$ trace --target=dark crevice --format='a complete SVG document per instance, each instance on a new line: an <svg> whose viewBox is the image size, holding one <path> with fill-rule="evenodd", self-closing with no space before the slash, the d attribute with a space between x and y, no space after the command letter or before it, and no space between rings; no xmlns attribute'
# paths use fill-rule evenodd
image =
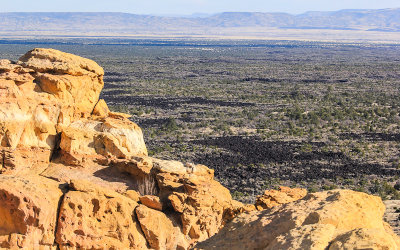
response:
<svg viewBox="0 0 400 250"><path fill-rule="evenodd" d="M57 247L56 248L57 250L61 249L59 244L57 241L57 234L59 226L60 212L61 207L62 203L64 200L65 195L67 194L70 189L68 184L60 184L59 187L60 189L63 193L64 194L60 197L57 208L57 213L54 234L55 239L54 237L54 243Z"/></svg>
<svg viewBox="0 0 400 250"><path fill-rule="evenodd" d="M54 161L59 155L61 139L61 133L60 131L56 131L57 133L55 137L55 140L54 147L51 151L50 157L49 160L50 163ZM57 120L57 125L58 125L60 117L61 111L58 113ZM57 129L57 126L56 127Z"/></svg>
<svg viewBox="0 0 400 250"><path fill-rule="evenodd" d="M61 133L60 132L56 134L55 139L55 143L54 147L51 151L50 157L49 160L50 164L52 161L53 163L55 159L59 156L60 148L61 137Z"/></svg>
<svg viewBox="0 0 400 250"><path fill-rule="evenodd" d="M36 76L31 74L35 79L33 80L33 84L34 82L36 86L35 87L35 91L38 92L42 92L50 94L50 93L47 92L43 90L40 84L40 82Z"/></svg>
<svg viewBox="0 0 400 250"><path fill-rule="evenodd" d="M95 108L101 99L99 98L96 103L93 107L93 108L90 114L93 115L93 113L95 109Z"/></svg>
<svg viewBox="0 0 400 250"><path fill-rule="evenodd" d="M3 149L2 154L2 170L6 169L5 168L5 152ZM1 171L0 173L1 175Z"/></svg>

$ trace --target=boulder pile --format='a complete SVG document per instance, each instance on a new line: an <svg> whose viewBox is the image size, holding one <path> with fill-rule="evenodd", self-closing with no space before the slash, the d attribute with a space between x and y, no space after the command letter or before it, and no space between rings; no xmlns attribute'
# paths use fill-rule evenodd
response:
<svg viewBox="0 0 400 250"><path fill-rule="evenodd" d="M215 180L213 170L203 165L163 160L149 157L140 127L129 119L129 115L110 111L105 101L98 98L103 87L103 69L95 62L78 56L51 49L34 49L24 55L16 62L0 59L0 248L13 249L186 249L194 247L200 249L240 249L246 248L291 249L346 249L350 246L384 249L396 249L400 246L398 238L382 220L384 207L380 198L350 191L335 191L306 195L305 190L293 190L284 187L279 191L268 191L258 199L255 205L246 205L232 199L230 192Z"/></svg>

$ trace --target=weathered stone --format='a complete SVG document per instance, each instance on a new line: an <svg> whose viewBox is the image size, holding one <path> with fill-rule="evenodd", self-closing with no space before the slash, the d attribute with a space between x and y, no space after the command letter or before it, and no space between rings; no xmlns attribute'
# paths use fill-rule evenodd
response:
<svg viewBox="0 0 400 250"><path fill-rule="evenodd" d="M178 246L185 246L184 249L186 249L189 244L186 241L179 228L174 226L172 222L165 214L161 212L147 207L143 205L139 205L136 209L136 213L142 229L151 248L158 249L178 249Z"/></svg>
<svg viewBox="0 0 400 250"><path fill-rule="evenodd" d="M229 191L213 179L214 171L203 165L184 164L174 161L164 161L153 158L153 168L157 171L156 177L160 191L159 196L162 201L169 200L174 210L180 214L183 233L191 238L191 243L206 239L218 232L231 217L227 216L227 213L232 212L234 207L238 210L238 205L243 206L240 202L233 202Z"/></svg>
<svg viewBox="0 0 400 250"><path fill-rule="evenodd" d="M127 197L135 201L135 202L139 202L140 198L140 194L137 191L133 190L128 190L123 194Z"/></svg>
<svg viewBox="0 0 400 250"><path fill-rule="evenodd" d="M42 49L38 48L30 51L20 58L18 64L26 68L32 69L36 72L33 75L41 90L54 96L60 102L64 109L72 110L70 118L63 117L63 122L67 123L80 118L90 116L95 106L98 101L99 95L104 85L103 79L104 71L98 64L91 60L67 53L51 49Z"/></svg>
<svg viewBox="0 0 400 250"><path fill-rule="evenodd" d="M101 117L107 117L110 112L110 111L104 99L100 99L94 108L92 114L93 115Z"/></svg>
<svg viewBox="0 0 400 250"><path fill-rule="evenodd" d="M0 162L3 164L0 167L0 172L4 174L10 174L21 175L29 173L31 174L34 173L38 174L45 170L48 167L51 156L51 150L43 148L18 148L14 149L7 147L0 147ZM32 157L33 154L36 157Z"/></svg>
<svg viewBox="0 0 400 250"><path fill-rule="evenodd" d="M141 195L159 195L159 189L157 185L156 179L152 171L153 167L152 158L148 157L133 157L130 159L113 159L110 164L110 166L118 170L122 173L126 173L130 174L135 181L133 188Z"/></svg>
<svg viewBox="0 0 400 250"><path fill-rule="evenodd" d="M162 211L163 207L163 205L158 196L150 195L144 195L146 196L141 196L139 199L142 204L150 208L160 211Z"/></svg>
<svg viewBox="0 0 400 250"><path fill-rule="evenodd" d="M328 249L333 242L337 241L337 246L341 249L356 249L356 241L362 242L362 238L366 240L368 246L376 246L380 244L384 246L393 246L393 242L398 243L398 237L387 232L387 228L382 219L385 207L379 197L347 190L335 190L331 191L309 194L303 199L265 210L240 215L227 225L215 236L197 245L197 249L264 249ZM375 232L378 237L375 242L370 239L371 232ZM348 248L342 248L346 243ZM381 242L382 237L387 238Z"/></svg>
<svg viewBox="0 0 400 250"><path fill-rule="evenodd" d="M56 125L59 108L53 101L51 97L45 98L32 90L30 93L26 93L21 88L26 86L23 84L20 89L14 81L4 80L0 78L0 138L1 146L13 149L20 147L37 147L50 149L54 148L56 133ZM28 85L34 83L31 81Z"/></svg>
<svg viewBox="0 0 400 250"><path fill-rule="evenodd" d="M119 169L119 171L128 173L136 177L144 177L150 175L151 171L153 167L153 163L152 158L148 157L133 157L129 159L117 160L112 161L112 165L117 168Z"/></svg>
<svg viewBox="0 0 400 250"><path fill-rule="evenodd" d="M73 248L96 249L147 249L147 243L135 218L134 214L135 209L138 205L135 201L115 192L104 189L89 182L75 180L71 182L72 190L65 195L60 208L59 221L58 219L57 241L61 249Z"/></svg>
<svg viewBox="0 0 400 250"><path fill-rule="evenodd" d="M135 186L136 182L133 178L125 174L120 172L115 168L94 163L94 162L84 167L64 165L64 164L52 162L40 175L57 181L61 183L69 183L73 180L83 180L92 183L101 187L105 189L117 192L123 194L128 190Z"/></svg>
<svg viewBox="0 0 400 250"><path fill-rule="evenodd" d="M35 249L44 248L51 249L56 247L55 242L55 236L58 204L62 193L58 186L57 182L35 175L18 176L0 175L0 247L15 249L19 248L28 249Z"/></svg>
<svg viewBox="0 0 400 250"><path fill-rule="evenodd" d="M33 69L35 72L48 73L66 74L76 76L89 75L96 76L100 75L104 75L104 71L98 64L93 61L89 59L83 58L79 56L67 53L52 49L37 48L28 52L23 56L19 60L18 64L22 65L23 67Z"/></svg>
<svg viewBox="0 0 400 250"><path fill-rule="evenodd" d="M338 236L334 240L329 246L329 250L350 249L397 249L400 247L392 236L384 231L377 229L361 228L359 229L355 229L351 231Z"/></svg>
<svg viewBox="0 0 400 250"><path fill-rule="evenodd" d="M106 157L125 158L129 158L133 156L147 156L147 151L141 129L135 124L128 120L119 120L111 118L107 118L99 120L80 120L72 123L67 127L62 128L60 147L61 149L62 159L64 163L74 165L82 165L83 159L96 159Z"/></svg>
<svg viewBox="0 0 400 250"><path fill-rule="evenodd" d="M263 195L257 197L257 199L255 205L258 210L268 209L279 205L284 204L295 201L296 200L302 199L307 194L307 190L299 188L292 188L280 186L278 190L266 190Z"/></svg>
<svg viewBox="0 0 400 250"><path fill-rule="evenodd" d="M2 147L9 148L15 152L13 157L15 162L23 162L24 158L18 159L31 150L38 152L43 149L54 150L57 143L57 134L63 130L59 128L66 127L72 122L90 116L98 99L101 90L104 84L102 79L104 72L95 62L73 55L50 49L35 49L22 56L17 65L7 60L2 61L0 67L0 141Z"/></svg>

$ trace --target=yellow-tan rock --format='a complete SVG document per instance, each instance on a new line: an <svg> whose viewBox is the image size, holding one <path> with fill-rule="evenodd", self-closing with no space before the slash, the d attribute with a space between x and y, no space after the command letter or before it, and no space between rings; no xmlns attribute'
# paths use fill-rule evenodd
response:
<svg viewBox="0 0 400 250"><path fill-rule="evenodd" d="M134 218L135 209L138 205L135 201L122 195L112 191L104 189L89 182L74 180L71 184L72 191L66 193L61 205L58 223L57 242L61 249L75 248L92 249L147 249L147 243L141 231L140 226Z"/></svg>
<svg viewBox="0 0 400 250"><path fill-rule="evenodd" d="M349 232L342 234L335 238L333 242L329 245L329 250L350 249L372 249L376 250L381 249L398 249L399 246L395 239L388 233L382 230L374 229L362 228L358 228L360 229L355 229Z"/></svg>
<svg viewBox="0 0 400 250"><path fill-rule="evenodd" d="M123 120L110 118L106 118L98 120L79 120L71 124L67 127L62 128L60 147L63 161L67 164L77 165L81 165L84 158L85 159L103 157L128 158L135 156L147 156L147 151L141 129L134 123L127 119Z"/></svg>
<svg viewBox="0 0 400 250"><path fill-rule="evenodd" d="M244 206L239 202L233 201L229 191L219 183L214 180L214 171L203 165L197 165L189 163L185 164L174 161L166 161L153 159L154 168L156 173L155 175L158 185L160 191L159 196L162 201L167 201L179 215L181 221L183 233L191 238L191 244L206 239L218 232L230 218L226 216L227 213L233 211L235 206Z"/></svg>
<svg viewBox="0 0 400 250"><path fill-rule="evenodd" d="M306 196L307 192L307 190L299 188L291 188L282 186L277 190L266 190L263 195L257 197L257 199L255 205L258 210L268 209L273 207L295 201L301 199Z"/></svg>
<svg viewBox="0 0 400 250"><path fill-rule="evenodd" d="M110 166L119 170L120 172L130 174L134 178L136 185L134 185L135 190L141 195L158 195L159 192L156 180L153 171L152 173L153 166L153 162L151 157L133 157L130 159L115 159L111 161Z"/></svg>
<svg viewBox="0 0 400 250"><path fill-rule="evenodd" d="M136 209L136 213L139 222L149 244L151 248L159 250L168 249L187 249L189 245L178 227L173 225L172 221L163 213L159 211L149 208L143 205L139 205Z"/></svg>
<svg viewBox="0 0 400 250"><path fill-rule="evenodd" d="M25 148L36 147L50 149L54 148L55 142L57 117L60 109L55 105L54 98L46 94L42 95L34 91L34 84L32 79L25 83L17 85L16 81L0 79L0 136L1 146L13 149L20 147L27 147ZM31 92L25 89L21 89L26 85L30 85Z"/></svg>
<svg viewBox="0 0 400 250"><path fill-rule="evenodd" d="M139 202L140 200L140 195L137 191L133 190L128 190L123 194L127 197L135 201L135 202Z"/></svg>
<svg viewBox="0 0 400 250"><path fill-rule="evenodd" d="M9 147L0 147L0 160L3 164L0 167L0 173L6 174L8 173L12 173L15 175L22 175L30 173L38 174L44 171L48 167L49 163L52 153L50 149L42 148L25 148L27 147L13 149Z"/></svg>
<svg viewBox="0 0 400 250"><path fill-rule="evenodd" d="M50 72L54 72L60 74L66 74L76 76L80 76L84 75L95 76L104 75L103 69L96 63L94 61L71 54L52 49L37 48L28 52L23 56L19 60L19 64L26 68L32 69L36 72L42 72L40 73Z"/></svg>
<svg viewBox="0 0 400 250"><path fill-rule="evenodd" d="M120 158L127 158L138 155L148 155L141 129L126 116L114 114L110 112L104 100L99 100L99 96L104 84L103 80L104 70L96 63L88 59L51 49L34 49L22 56L17 64L7 60L1 60L0 66L0 146L14 150L37 148L53 151L60 144L64 163L74 165L82 164L83 158L113 157ZM61 142L59 142L58 134L61 134ZM12 166L5 169L16 169Z"/></svg>
<svg viewBox="0 0 400 250"><path fill-rule="evenodd" d="M161 202L159 197L158 196L150 195L144 195L146 196L141 196L139 199L142 204L150 208L160 211L162 211L163 207L163 203Z"/></svg>
<svg viewBox="0 0 400 250"><path fill-rule="evenodd" d="M96 105L95 106L93 110L92 115L93 115L101 117L107 117L109 115L110 111L107 104L106 103L104 99L100 99Z"/></svg>
<svg viewBox="0 0 400 250"><path fill-rule="evenodd" d="M55 238L58 204L62 195L57 182L46 178L35 175L20 176L0 175L0 248L19 249L19 248L28 249L56 249Z"/></svg>
<svg viewBox="0 0 400 250"><path fill-rule="evenodd" d="M100 164L93 162L84 166L74 166L53 162L57 160L53 160L44 171L42 171L39 175L57 181L63 185L67 186L73 180L81 180L86 181L103 188L112 191L122 194L124 194L128 191L136 187L136 180L132 178L128 175L119 171L116 168L106 165L103 162Z"/></svg>
<svg viewBox="0 0 400 250"><path fill-rule="evenodd" d="M355 249L365 243L366 246L389 246L389 248L376 248L380 249L398 249L399 237L389 232L382 219L385 208L380 198L375 196L348 190L334 190L330 191L310 194L301 200L264 210L240 215L222 229L219 234L197 245L196 249L329 249ZM370 237L374 234L378 235L374 240Z"/></svg>
<svg viewBox="0 0 400 250"><path fill-rule="evenodd" d="M26 151L30 149L45 149L51 151L55 149L57 142L57 136L62 126L66 127L74 121L90 116L97 102L103 85L103 69L93 61L70 54L50 49L34 49L21 57L17 64L7 60L1 60L0 65L0 140L2 147L11 149L16 153L14 158L25 153L18 154L19 150ZM12 166L5 169L10 171L17 169Z"/></svg>

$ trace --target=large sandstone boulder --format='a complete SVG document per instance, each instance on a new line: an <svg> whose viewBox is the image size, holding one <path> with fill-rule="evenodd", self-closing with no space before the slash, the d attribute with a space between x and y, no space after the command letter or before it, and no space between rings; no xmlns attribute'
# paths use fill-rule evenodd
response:
<svg viewBox="0 0 400 250"><path fill-rule="evenodd" d="M2 98L0 104L2 115L0 121L4 128L2 144L14 148L18 145L54 148L54 143L57 125L61 123L67 125L74 120L90 116L97 102L104 83L103 78L104 73L101 67L91 60L70 54L50 49L35 49L23 55L16 64L3 60L0 64L0 86Z"/></svg>
<svg viewBox="0 0 400 250"><path fill-rule="evenodd" d="M102 157L129 158L133 156L147 156L147 150L144 141L142 131L139 126L125 118L119 119L107 117L94 120L79 120L72 123L67 127L62 129L61 136L60 147L62 154L63 163L75 165L81 165L85 159Z"/></svg>
<svg viewBox="0 0 400 250"><path fill-rule="evenodd" d="M136 209L136 213L142 229L151 248L159 250L168 249L187 249L189 246L189 244L182 233L179 227L174 225L172 221L166 215L166 214L153 209L147 207L143 205L141 205Z"/></svg>
<svg viewBox="0 0 400 250"><path fill-rule="evenodd" d="M72 109L72 117L76 118L89 116L92 112L98 100L101 91L104 85L103 79L104 71L98 64L91 60L67 53L51 49L42 49L38 48L30 51L20 58L18 64L25 68L31 69L35 72L32 74L41 90L54 96L68 109ZM62 119L69 119L66 116Z"/></svg>
<svg viewBox="0 0 400 250"><path fill-rule="evenodd" d="M298 249L398 249L400 245L399 239L387 226L383 219L385 207L380 198L362 193L346 190L334 190L332 191L308 194L304 199L269 209L240 215L227 225L215 236L197 245L195 249Z"/></svg>
<svg viewBox="0 0 400 250"><path fill-rule="evenodd" d="M24 157L25 152L32 150L38 152L41 156L34 167L40 172L40 167L44 168L48 165L51 155L60 148L60 154L64 156L61 160L66 164L77 165L82 164L83 159L111 157L126 158L137 155L148 155L141 129L126 116L110 112L103 99L99 101L99 96L104 84L103 79L104 71L97 63L85 58L51 49L35 49L23 55L17 63L6 60L0 60L0 155L9 155L8 152L13 151L13 157L7 157L1 172L25 172L32 163L22 164L27 157ZM22 170L17 166L24 166Z"/></svg>

